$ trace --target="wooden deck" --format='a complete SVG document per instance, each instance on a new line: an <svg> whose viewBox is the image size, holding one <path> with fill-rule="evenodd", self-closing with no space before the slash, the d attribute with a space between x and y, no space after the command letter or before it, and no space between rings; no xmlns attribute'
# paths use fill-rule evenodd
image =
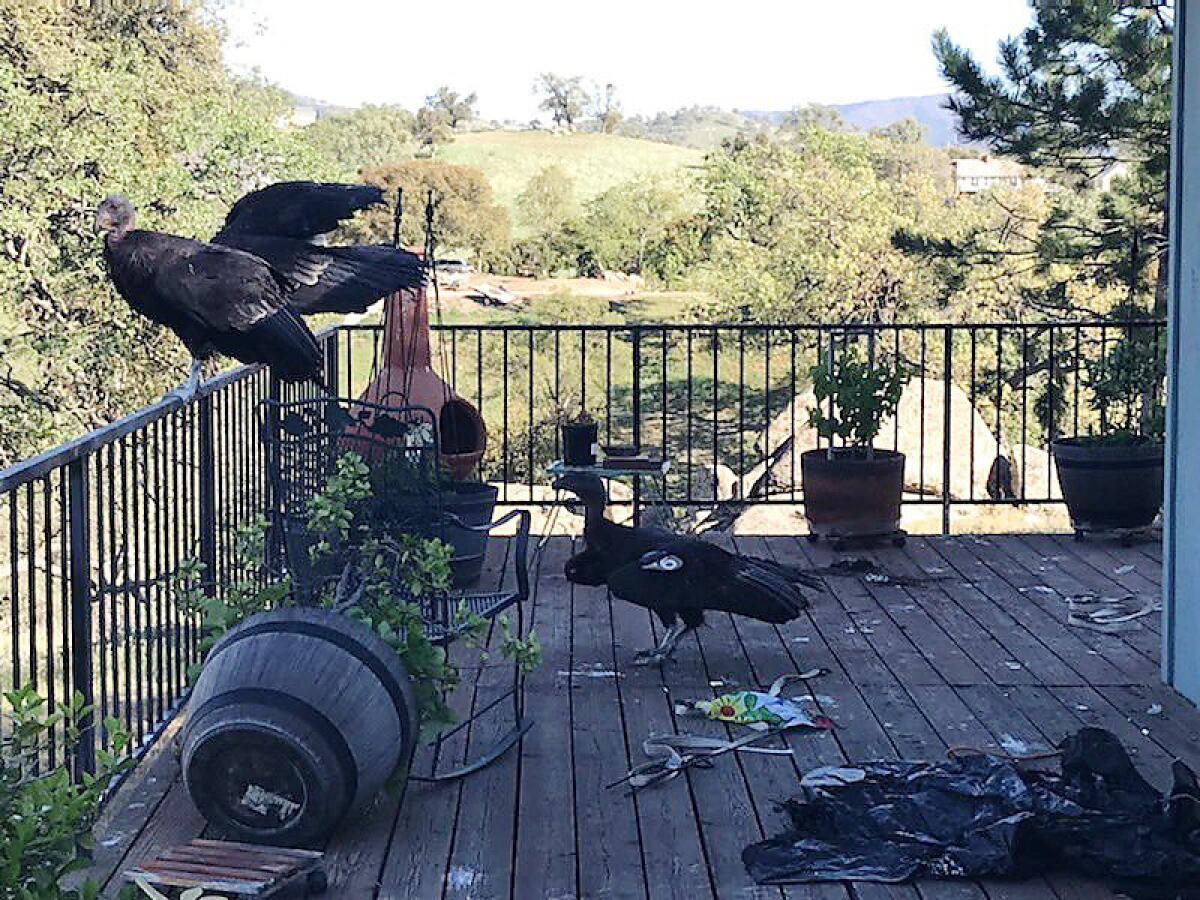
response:
<svg viewBox="0 0 1200 900"><path fill-rule="evenodd" d="M536 723L519 750L458 785L411 784L403 800L386 797L368 819L345 827L326 848L334 898L515 898L736 898L1077 900L1113 896L1099 884L1059 875L1022 882L948 882L901 886L862 884L759 888L749 881L739 857L744 845L782 828L772 802L795 793L798 775L813 766L872 758L942 758L948 746L1000 747L1016 754L1041 750L1084 723L1110 728L1133 750L1137 764L1161 788L1174 755L1200 766L1200 712L1158 682L1159 624L1154 615L1116 636L1066 625L1066 597L1091 591L1101 596L1158 595L1160 574L1159 548L1041 536L913 538L905 549L862 551L894 574L923 580L906 588L832 576L806 616L784 627L714 616L709 627L682 643L675 662L663 671L630 667L633 650L652 645L657 627L648 614L591 588L572 588L560 573L572 539L552 538L540 559L531 616L544 649L544 665L524 685L524 706ZM826 667L832 674L806 683L816 703L839 726L831 733L796 733L787 740L795 756L732 756L635 797L604 787L642 759L641 743L648 734L674 729L723 734L718 723L673 720L673 699L710 696L710 684L766 685L783 673ZM98 844L96 872L115 890L119 872L148 855L199 836L204 828L182 785L172 753L162 752L142 766L145 775L119 798ZM793 563L823 565L835 559L830 551L791 536L735 539L739 549ZM498 669L483 669L459 693L462 704L486 702L504 676ZM484 741L493 727L485 722L455 745L456 752Z"/></svg>

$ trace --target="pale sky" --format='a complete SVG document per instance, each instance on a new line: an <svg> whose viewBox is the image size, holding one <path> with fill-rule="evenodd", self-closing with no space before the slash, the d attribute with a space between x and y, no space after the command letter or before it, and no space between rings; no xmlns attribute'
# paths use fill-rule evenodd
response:
<svg viewBox="0 0 1200 900"><path fill-rule="evenodd" d="M258 69L268 79L296 93L341 105L394 102L414 109L440 84L479 95L479 114L485 118L524 121L540 116L531 83L540 71L582 76L591 83L614 82L626 113L651 113L695 104L748 109L786 109L806 103L840 103L944 92L930 49L930 34L941 25L991 67L999 39L1020 32L1031 16L1026 0L721 0L519 0L415 3L402 0L234 0L226 8L231 34L226 55L237 70Z"/></svg>

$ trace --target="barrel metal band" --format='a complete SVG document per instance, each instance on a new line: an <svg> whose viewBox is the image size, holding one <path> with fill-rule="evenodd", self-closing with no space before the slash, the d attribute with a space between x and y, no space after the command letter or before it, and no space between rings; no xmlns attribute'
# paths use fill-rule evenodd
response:
<svg viewBox="0 0 1200 900"><path fill-rule="evenodd" d="M1061 469L1092 470L1123 470L1146 469L1161 465L1161 461L1155 461L1139 459L1127 460L1079 460L1056 456L1055 461L1057 466Z"/></svg>
<svg viewBox="0 0 1200 900"><path fill-rule="evenodd" d="M318 623L299 621L276 621L257 624L232 634L212 651L214 656L241 640L267 633L297 634L321 639L345 651L367 668L381 684L389 696L404 729L415 725L415 710L411 709L400 684L394 675L370 649L352 636Z"/></svg>

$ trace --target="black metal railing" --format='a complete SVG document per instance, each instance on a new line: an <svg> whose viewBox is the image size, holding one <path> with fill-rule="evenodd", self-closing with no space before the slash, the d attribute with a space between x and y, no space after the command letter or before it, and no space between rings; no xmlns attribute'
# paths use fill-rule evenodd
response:
<svg viewBox="0 0 1200 900"><path fill-rule="evenodd" d="M435 360L456 392L477 405L488 424L490 443L482 477L502 484L501 503L543 500L544 469L559 453L555 408L585 406L598 416L602 442L632 444L661 453L674 464L664 498L673 506L703 506L722 501L782 504L801 503L798 459L803 450L826 444L808 424L811 366L857 342L875 355L901 359L912 376L899 414L887 423L875 445L907 452L907 504L942 507L942 530L951 531L955 508L986 504L1013 505L1061 503L1048 446L1059 435L1105 430L1104 414L1093 409L1089 373L1101 369L1120 339L1132 335L1158 355L1164 344L1165 322L1142 321L1045 323L869 325L447 325L436 329ZM353 393L379 357L381 338L377 326L343 328L337 336L342 391Z"/></svg>
<svg viewBox="0 0 1200 900"><path fill-rule="evenodd" d="M808 370L826 354L859 342L871 353L902 358L914 377L901 410L877 443L907 452L910 504L940 507L942 531L953 529L955 510L985 504L1058 504L1048 444L1057 435L1103 428L1084 367L1102 368L1119 340L1133 335L1156 351L1163 346L1164 322L1140 321L965 325L781 326L719 325L451 325L434 328L435 364L459 394L479 406L491 436L481 474L502 484L502 504L546 503L544 469L559 453L555 411L569 400L596 413L603 442L633 444L655 450L674 463L664 500L683 509L722 503L799 504L799 454L822 443L808 426ZM209 381L192 404L162 402L0 473L0 687L32 684L53 704L78 691L100 719L115 715L143 745L154 736L185 694L189 668L199 662L198 616L180 606L173 579L184 560L200 559L212 590L236 568L235 534L265 511L271 501L257 407L268 396L288 397L260 367L244 367ZM323 334L327 383L341 396L358 396L380 364L382 341L379 326L345 326ZM103 729L96 727L72 763L90 770ZM65 759L61 735L47 753L51 764Z"/></svg>
<svg viewBox="0 0 1200 900"><path fill-rule="evenodd" d="M47 748L46 763L69 762L82 772L92 770L108 716L121 720L139 746L146 746L185 694L189 668L199 662L198 615L179 606L174 576L185 559L204 562L207 584L216 584L232 563L236 531L267 509L267 474L256 425L258 404L271 391L271 378L263 369L249 366L223 375L205 384L196 400L186 406L164 401L0 473L0 683L4 690L31 684L53 707L78 692L94 711L86 725L93 740L83 740L73 760L67 758L60 727Z"/></svg>

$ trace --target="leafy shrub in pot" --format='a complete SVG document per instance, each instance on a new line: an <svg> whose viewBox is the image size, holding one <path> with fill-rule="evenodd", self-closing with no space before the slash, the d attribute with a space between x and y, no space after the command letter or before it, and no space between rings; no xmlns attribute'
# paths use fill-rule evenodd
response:
<svg viewBox="0 0 1200 900"><path fill-rule="evenodd" d="M806 515L812 540L824 535L832 539L896 535L899 530L905 456L897 451L877 449L873 445L884 420L895 413L909 374L898 361L874 360L855 345L834 358L829 356L810 369L816 405L810 412L809 422L830 444L825 448L806 451L801 458L802 482Z"/></svg>
<svg viewBox="0 0 1200 900"><path fill-rule="evenodd" d="M1076 535L1094 531L1128 531L1150 527L1161 509L1163 494L1163 437L1165 418L1162 401L1164 369L1163 350L1152 329L1131 328L1104 357L1090 359L1086 366L1086 381L1091 393L1089 403L1100 427L1097 433L1060 438L1051 443L1060 485Z"/></svg>

